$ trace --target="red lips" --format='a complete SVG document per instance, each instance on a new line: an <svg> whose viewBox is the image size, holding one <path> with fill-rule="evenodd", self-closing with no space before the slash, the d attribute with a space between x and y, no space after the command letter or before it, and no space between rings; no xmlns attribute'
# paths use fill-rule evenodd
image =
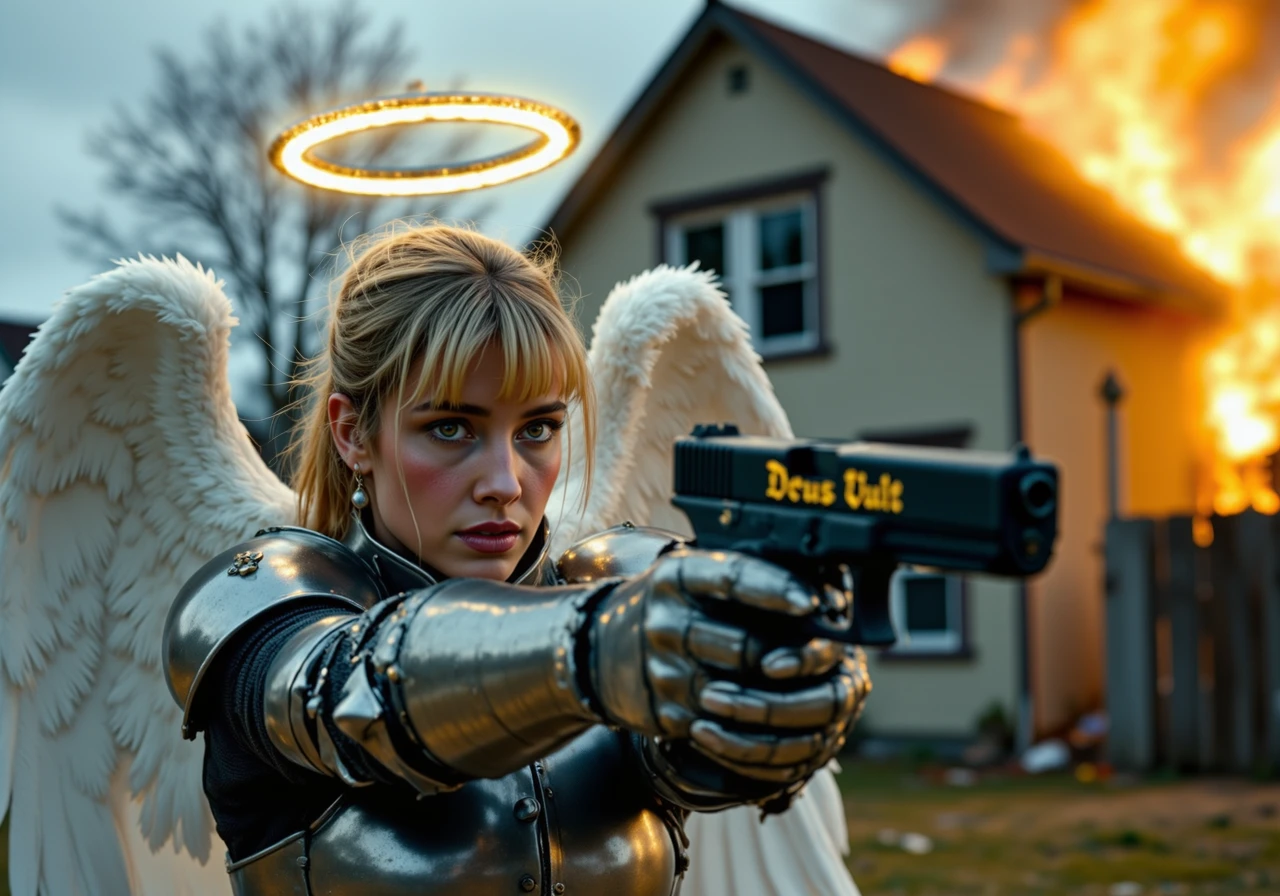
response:
<svg viewBox="0 0 1280 896"><path fill-rule="evenodd" d="M458 534L463 535L473 534L494 536L520 532L520 526L512 521L491 521L482 523L461 530Z"/></svg>
<svg viewBox="0 0 1280 896"><path fill-rule="evenodd" d="M517 544L520 527L512 521L491 521L472 526L458 532L458 536L470 549L483 554L501 554L512 550Z"/></svg>

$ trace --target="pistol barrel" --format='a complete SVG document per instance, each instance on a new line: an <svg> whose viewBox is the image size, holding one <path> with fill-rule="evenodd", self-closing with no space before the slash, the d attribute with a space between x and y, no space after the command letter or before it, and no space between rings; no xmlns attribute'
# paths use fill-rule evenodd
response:
<svg viewBox="0 0 1280 896"><path fill-rule="evenodd" d="M1041 571L1050 560L1057 527L1058 472L1052 464L1034 460L1024 446L1007 453L899 446L863 442L841 443L737 435L733 428L701 428L675 445L675 504L689 515L699 543L708 547L749 547L766 554L850 563L873 557L879 562L908 563L957 570L1023 576Z"/></svg>

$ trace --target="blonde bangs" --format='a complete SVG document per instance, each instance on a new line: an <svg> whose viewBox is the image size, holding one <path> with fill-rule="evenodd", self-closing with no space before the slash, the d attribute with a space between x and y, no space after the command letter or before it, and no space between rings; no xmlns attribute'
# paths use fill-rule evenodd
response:
<svg viewBox="0 0 1280 896"><path fill-rule="evenodd" d="M407 343L418 348L400 354L394 379L400 383L398 403L402 409L425 401L441 405L460 405L467 378L489 344L501 347L504 372L498 396L499 400L520 402L559 391L568 401L589 402L590 379L579 336L560 311L538 303L490 298L488 302L433 316L430 331ZM409 384L415 362L422 358L433 360L419 369L416 382Z"/></svg>

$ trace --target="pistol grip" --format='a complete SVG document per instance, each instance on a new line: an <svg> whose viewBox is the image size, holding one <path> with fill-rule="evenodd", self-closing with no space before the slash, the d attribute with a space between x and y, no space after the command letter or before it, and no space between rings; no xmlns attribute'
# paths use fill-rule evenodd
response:
<svg viewBox="0 0 1280 896"><path fill-rule="evenodd" d="M890 578L897 567L871 566L867 567L855 567L851 570L853 590L853 607L851 630L853 643L871 646L892 646L896 641L896 633L892 624L890 608Z"/></svg>

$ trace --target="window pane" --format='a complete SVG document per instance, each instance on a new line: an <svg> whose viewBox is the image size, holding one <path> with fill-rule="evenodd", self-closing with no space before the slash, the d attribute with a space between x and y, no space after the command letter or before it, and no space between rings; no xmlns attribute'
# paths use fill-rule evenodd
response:
<svg viewBox="0 0 1280 896"><path fill-rule="evenodd" d="M797 265L804 262L803 229L802 213L799 208L761 215L759 219L760 269L766 270Z"/></svg>
<svg viewBox="0 0 1280 896"><path fill-rule="evenodd" d="M805 332L804 293L804 281L797 281L764 287L759 290L760 300L760 337L764 338Z"/></svg>
<svg viewBox="0 0 1280 896"><path fill-rule="evenodd" d="M921 575L906 578L903 583L904 590L905 624L909 633L944 633L949 631L947 605L947 577L936 575Z"/></svg>
<svg viewBox="0 0 1280 896"><path fill-rule="evenodd" d="M698 260L703 270L712 270L724 277L728 272L725 267L724 248L724 226L721 222L710 225L685 229L685 264Z"/></svg>

